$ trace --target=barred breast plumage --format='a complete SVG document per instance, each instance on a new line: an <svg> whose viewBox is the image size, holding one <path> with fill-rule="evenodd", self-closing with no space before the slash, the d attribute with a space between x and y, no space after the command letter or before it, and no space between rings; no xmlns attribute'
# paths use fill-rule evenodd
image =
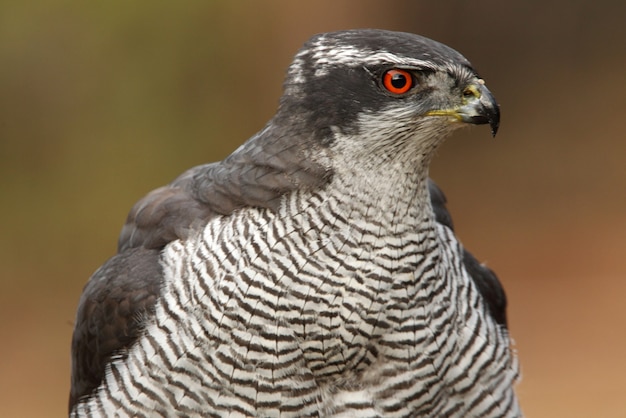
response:
<svg viewBox="0 0 626 418"><path fill-rule="evenodd" d="M466 252L456 239L442 193L428 179L428 165L436 147L459 122L490 123L496 131L499 111L491 95L461 56L441 44L412 35L378 31L348 31L314 37L297 56L290 70L279 112L269 125L222 163L194 168L168 187L152 193L135 207L123 232L118 256L94 275L82 298L74 340L74 387L71 402L72 416L461 416L521 416L513 388L518 374L505 323L504 295L495 275ZM154 302L141 304L131 314L142 318L131 331L132 341L120 343L108 353L97 352L94 367L79 357L94 337L85 330L93 320L80 313L109 302L101 295L109 277L118 271L152 285L159 283ZM159 269L128 273L129 265L156 256ZM397 67L414 79L394 79L390 90L386 84L388 71ZM392 91L404 82L418 85L400 93ZM350 87L337 96L329 89L346 84Z"/></svg>

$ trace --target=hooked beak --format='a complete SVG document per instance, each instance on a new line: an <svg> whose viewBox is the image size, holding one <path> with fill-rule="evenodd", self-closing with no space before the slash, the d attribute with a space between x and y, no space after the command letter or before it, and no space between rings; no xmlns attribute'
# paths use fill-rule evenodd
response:
<svg viewBox="0 0 626 418"><path fill-rule="evenodd" d="M494 97L484 84L483 80L478 80L478 82L470 85L463 91L463 100L462 105L454 109L446 110L433 110L426 113L427 116L448 116L465 123L478 124L490 124L492 135L495 137L499 127L500 115L499 106Z"/></svg>

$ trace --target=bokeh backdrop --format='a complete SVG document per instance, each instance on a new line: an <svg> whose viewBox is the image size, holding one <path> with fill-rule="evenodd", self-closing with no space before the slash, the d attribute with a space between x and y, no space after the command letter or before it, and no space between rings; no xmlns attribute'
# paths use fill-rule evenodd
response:
<svg viewBox="0 0 626 418"><path fill-rule="evenodd" d="M626 2L567 0L504 2L493 0L404 1L332 0L306 1L117 1L101 2L4 0L0 6L0 417L57 417L65 415L69 382L69 348L74 314L81 289L91 273L115 251L117 234L131 205L148 191L168 182L190 166L223 158L264 125L276 108L285 69L301 44L314 33L347 28L372 27L421 33L458 49L473 62L502 106L502 124L497 139L491 139L485 126L457 133L442 147L431 173L446 192L461 241L500 275L509 296L509 320L524 374L518 390L524 411L531 417L626 417L626 89Z"/></svg>

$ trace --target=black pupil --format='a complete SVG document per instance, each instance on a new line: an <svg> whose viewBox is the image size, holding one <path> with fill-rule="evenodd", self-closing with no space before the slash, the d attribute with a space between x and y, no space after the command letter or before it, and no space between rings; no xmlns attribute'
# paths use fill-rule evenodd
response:
<svg viewBox="0 0 626 418"><path fill-rule="evenodd" d="M392 75L391 79L391 83L394 88L400 89L406 86L407 82L407 77L403 74L397 73Z"/></svg>

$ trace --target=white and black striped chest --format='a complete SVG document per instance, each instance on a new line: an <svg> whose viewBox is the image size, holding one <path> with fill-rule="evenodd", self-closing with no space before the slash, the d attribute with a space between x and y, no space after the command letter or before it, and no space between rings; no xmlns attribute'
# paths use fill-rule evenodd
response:
<svg viewBox="0 0 626 418"><path fill-rule="evenodd" d="M237 396L221 396L227 409L240 402L241 393L249 393L250 399L272 399L292 396L298 399L298 414L326 409L329 413L355 401L354 388L365 388L383 393L401 382L414 394L425 391L425 398L413 396L413 403L429 403L470 370L469 357L477 355L470 345L473 333L494 334L485 338L497 339L501 337L493 323L480 324L480 311L472 312L481 301L462 265L459 246L451 232L431 220L432 214L422 208L401 208L408 215L390 224L384 219L364 218L358 211L368 209L356 202L356 208L337 200L333 195L296 193L285 199L277 212L247 209L211 222L194 239L170 244L164 254L166 284L157 311L157 322L161 322L171 346L184 347L185 356L206 361L186 361L188 386L208 381L220 389L215 392L233 391ZM467 356L467 369L462 365Z"/></svg>
<svg viewBox="0 0 626 418"><path fill-rule="evenodd" d="M490 317L479 293L462 265L461 248L450 230L434 221L431 208L413 205L411 200L400 198L390 212L380 212L380 205L355 198L344 200L349 185L338 183L337 192L298 192L285 196L277 210L248 208L214 219L187 240L170 242L162 254L164 281L154 315L125 360L112 363L98 395L80 410L117 411L123 404L128 413L162 411L162 415L211 416L328 416L369 412L373 416L383 416L387 410L399 416L435 415L480 408L484 396L496 397L504 406L514 401L511 385L517 374L510 355L506 333Z"/></svg>

